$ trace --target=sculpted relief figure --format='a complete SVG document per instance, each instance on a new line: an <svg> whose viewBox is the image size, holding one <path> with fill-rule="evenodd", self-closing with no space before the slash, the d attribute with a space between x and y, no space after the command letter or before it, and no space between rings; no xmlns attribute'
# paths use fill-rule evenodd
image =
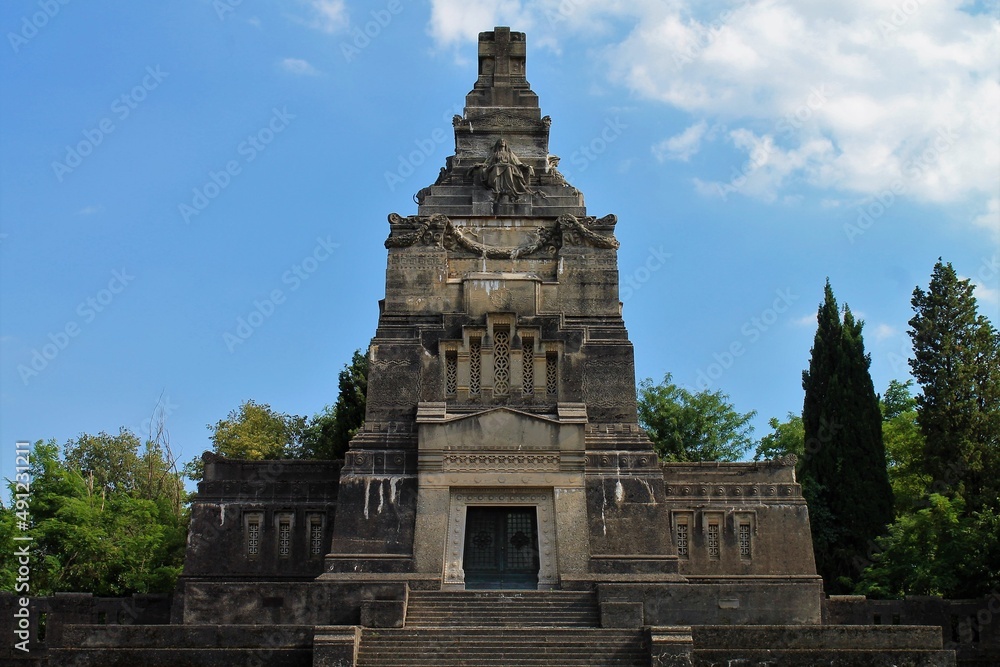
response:
<svg viewBox="0 0 1000 667"><path fill-rule="evenodd" d="M501 138L495 144L489 157L486 162L475 165L472 171L474 179L480 184L493 190L495 200L499 201L502 196L506 196L512 201L517 201L520 195L534 193L528 188L529 180L534 174L533 168L523 163L511 150L505 140Z"/></svg>

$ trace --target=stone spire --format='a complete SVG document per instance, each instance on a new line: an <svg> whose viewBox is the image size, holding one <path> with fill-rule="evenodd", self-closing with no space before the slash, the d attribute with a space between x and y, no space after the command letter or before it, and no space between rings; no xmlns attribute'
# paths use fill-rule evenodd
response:
<svg viewBox="0 0 1000 667"><path fill-rule="evenodd" d="M537 96L526 79L526 41L524 32L511 32L509 27L496 27L493 31L479 33L479 74L473 89L467 96L464 115L454 117L455 154L449 157L436 182L415 194L421 216L437 214L462 217L495 216L539 216L556 218L562 215L586 216L583 195L569 184L558 170L559 157L549 154L549 131L551 120L548 116L542 117Z"/></svg>
<svg viewBox="0 0 1000 667"><path fill-rule="evenodd" d="M538 108L538 97L531 89L526 79L526 43L525 34L521 32L511 32L509 27L496 27L493 32L480 32L478 57L479 65L479 77L473 90L467 96L466 108L477 107L519 107Z"/></svg>

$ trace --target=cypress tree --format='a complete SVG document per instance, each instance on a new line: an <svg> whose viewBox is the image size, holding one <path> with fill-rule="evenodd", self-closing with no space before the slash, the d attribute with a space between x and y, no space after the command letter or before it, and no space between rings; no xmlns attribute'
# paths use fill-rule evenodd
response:
<svg viewBox="0 0 1000 667"><path fill-rule="evenodd" d="M945 264L939 259L933 270L928 290L915 288L911 302L916 315L909 321L914 356L910 361L912 374L922 388L917 398L917 421L925 439L925 471L933 480L928 490L952 497L961 496L966 502L966 513L1000 507L1000 360L1000 336L986 318L978 314L971 280L960 280L950 263Z"/></svg>
<svg viewBox="0 0 1000 667"><path fill-rule="evenodd" d="M817 568L828 593L849 593L868 561L875 539L892 519L892 492L887 473L881 426L882 419L877 396L869 373L870 357L865 354L862 332L863 322L857 321L846 305L842 319L831 286L827 280L824 301L818 309L817 327L808 370L803 372L804 403L803 423L806 442L819 444L807 451L801 467L802 484L809 506Z"/></svg>

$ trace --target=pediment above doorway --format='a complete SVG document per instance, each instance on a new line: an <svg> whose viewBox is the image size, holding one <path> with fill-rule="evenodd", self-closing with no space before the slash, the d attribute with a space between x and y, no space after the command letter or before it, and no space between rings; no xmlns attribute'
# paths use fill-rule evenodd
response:
<svg viewBox="0 0 1000 667"><path fill-rule="evenodd" d="M538 415L503 406L472 413L448 414L444 403L420 403L417 416L419 448L421 452L438 451L583 451L585 439L585 407L561 404L557 415Z"/></svg>

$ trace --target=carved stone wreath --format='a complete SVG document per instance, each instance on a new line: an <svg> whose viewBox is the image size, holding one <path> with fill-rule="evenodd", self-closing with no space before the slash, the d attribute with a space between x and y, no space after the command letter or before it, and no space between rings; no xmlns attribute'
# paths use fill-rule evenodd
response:
<svg viewBox="0 0 1000 667"><path fill-rule="evenodd" d="M494 246L483 243L476 239L472 233L453 224L447 216L440 214L404 217L392 212L388 218L391 228L390 236L385 241L385 248L402 248L419 244L450 249L460 247L476 255L490 259L509 259L514 260L540 252L554 254L560 247L585 245L605 249L618 249L620 244L614 237L596 232L593 227L613 228L617 221L613 214L600 219L593 217L580 218L567 214L560 216L553 228L538 227L531 231L529 241L518 246Z"/></svg>

